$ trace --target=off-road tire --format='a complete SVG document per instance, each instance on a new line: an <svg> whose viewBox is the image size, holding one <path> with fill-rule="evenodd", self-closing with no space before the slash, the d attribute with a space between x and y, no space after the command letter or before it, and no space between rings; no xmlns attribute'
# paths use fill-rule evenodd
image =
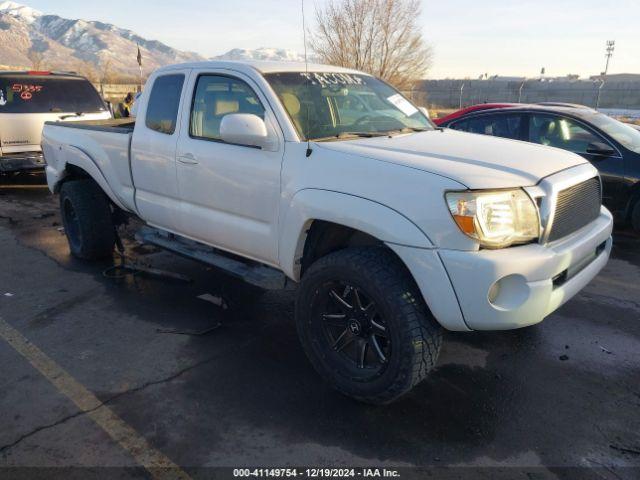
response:
<svg viewBox="0 0 640 480"><path fill-rule="evenodd" d="M397 257L390 251L380 247L358 248L341 250L324 256L311 265L302 277L296 301L295 314L298 333L305 352L316 371L330 384L340 392L359 401L372 404L387 404L397 399L423 380L436 363L442 341L442 328L433 317L425 303L413 279ZM312 306L323 286L336 280L349 282L369 295L383 315L391 333L393 349L384 372L377 378L362 381L353 377L349 371L336 369L329 356L335 354L331 347L318 334L313 322L322 322L322 317L315 314Z"/></svg>
<svg viewBox="0 0 640 480"><path fill-rule="evenodd" d="M108 198L96 183L90 179L68 181L63 184L60 191L60 207L64 228L72 255L83 260L96 260L111 256L115 242L115 231L112 217L112 213Z"/></svg>

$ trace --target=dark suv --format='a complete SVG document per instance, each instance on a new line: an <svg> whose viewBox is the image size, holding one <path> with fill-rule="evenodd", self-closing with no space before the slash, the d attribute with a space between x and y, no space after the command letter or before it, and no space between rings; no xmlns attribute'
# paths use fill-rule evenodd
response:
<svg viewBox="0 0 640 480"><path fill-rule="evenodd" d="M587 107L570 106L515 105L511 106L478 110L439 122L440 126L467 132L501 137L541 144L571 151L580 155L588 160L599 170L603 185L603 202L619 221L630 222L636 230L640 232L640 131L630 126Z"/></svg>

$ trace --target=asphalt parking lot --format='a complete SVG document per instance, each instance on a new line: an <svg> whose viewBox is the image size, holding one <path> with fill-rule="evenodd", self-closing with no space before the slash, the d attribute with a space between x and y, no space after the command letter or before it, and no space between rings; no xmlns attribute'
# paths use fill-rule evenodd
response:
<svg viewBox="0 0 640 480"><path fill-rule="evenodd" d="M102 275L111 263L85 264L70 257L54 198L35 176L4 181L0 194L0 241L3 265L0 280L0 468L11 467L129 467L118 471L119 478L144 478L154 474L140 467L150 458L180 466L186 476L208 479L213 467L330 466L427 467L456 479L471 473L480 478L640 478L640 237L624 231L616 232L612 259L602 273L580 294L539 325L514 332L447 334L438 366L430 378L397 403L384 407L363 406L336 393L320 381L304 356L293 325L293 292L269 292L262 295L224 274L191 261L126 241L129 255L156 267L191 277L192 283L139 275L115 279Z"/></svg>

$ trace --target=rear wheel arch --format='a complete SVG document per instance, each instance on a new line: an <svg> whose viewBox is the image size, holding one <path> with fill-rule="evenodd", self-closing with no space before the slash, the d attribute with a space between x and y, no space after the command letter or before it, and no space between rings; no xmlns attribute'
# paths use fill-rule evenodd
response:
<svg viewBox="0 0 640 480"><path fill-rule="evenodd" d="M92 177L90 173L78 166L73 164L67 164L60 181L54 186L54 193L59 194L64 184L74 181L85 181L91 183L104 194L109 204L113 221L116 226L127 223L129 216L128 212L120 207L113 199L96 180Z"/></svg>
<svg viewBox="0 0 640 480"><path fill-rule="evenodd" d="M67 237L71 253L78 258L86 260L95 260L111 256L116 240L116 236L113 211L109 200L100 187L94 180L89 178L78 178L64 182L60 189L60 207L65 233Z"/></svg>
<svg viewBox="0 0 640 480"><path fill-rule="evenodd" d="M75 165L71 164L67 164L65 168L64 172L60 179L54 187L54 193L59 194L63 184L74 180L89 179L93 180L90 174L85 170Z"/></svg>
<svg viewBox="0 0 640 480"><path fill-rule="evenodd" d="M115 205L124 211L128 210L112 189L104 174L93 159L84 151L77 147L69 146L64 153L64 163L61 173L57 182L53 187L54 193L59 193L60 189L64 183L68 181L89 178L93 180L110 200Z"/></svg>

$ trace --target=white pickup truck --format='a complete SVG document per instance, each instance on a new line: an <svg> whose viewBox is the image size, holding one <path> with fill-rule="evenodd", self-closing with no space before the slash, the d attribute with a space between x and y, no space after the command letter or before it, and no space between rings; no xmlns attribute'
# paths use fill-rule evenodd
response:
<svg viewBox="0 0 640 480"><path fill-rule="evenodd" d="M138 104L136 123L116 125L97 122L45 124L43 143L49 189L58 194L71 253L85 260L112 255L116 226L126 212L148 223L141 239L222 267L258 285L280 289L286 281L298 284L295 314L300 339L314 368L339 391L367 403L389 403L418 384L436 364L444 329L458 331L515 329L538 323L583 288L607 262L611 248L612 216L601 204L601 184L597 171L580 156L548 147L436 128L418 108L387 84L365 73L331 66L249 62L210 62L175 65L154 72Z"/></svg>

